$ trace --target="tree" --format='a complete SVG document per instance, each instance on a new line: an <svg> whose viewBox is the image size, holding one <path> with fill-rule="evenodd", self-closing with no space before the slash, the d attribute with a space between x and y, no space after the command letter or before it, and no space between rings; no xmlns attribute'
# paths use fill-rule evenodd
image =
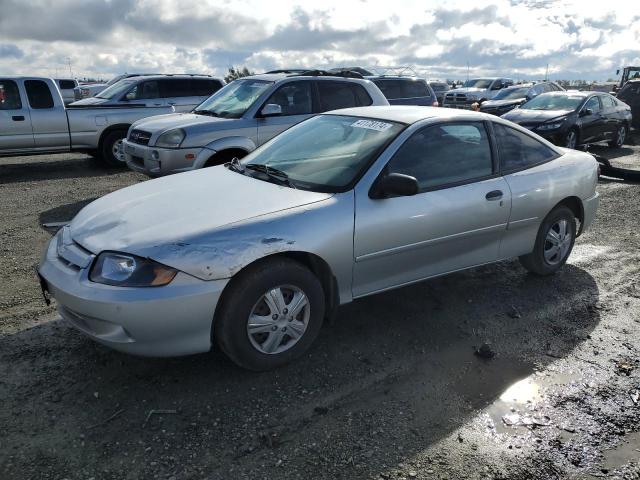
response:
<svg viewBox="0 0 640 480"><path fill-rule="evenodd" d="M224 77L224 81L228 83L236 79L247 76L254 75L254 72L249 71L245 65L242 69L231 66L228 70L228 74Z"/></svg>

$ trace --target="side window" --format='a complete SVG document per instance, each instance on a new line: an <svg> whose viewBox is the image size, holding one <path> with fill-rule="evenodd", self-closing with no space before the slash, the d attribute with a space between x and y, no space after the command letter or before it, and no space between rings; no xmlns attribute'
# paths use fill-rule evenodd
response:
<svg viewBox="0 0 640 480"><path fill-rule="evenodd" d="M607 109L616 107L616 105L615 101L612 97L606 96L601 96L600 98L602 102L603 108Z"/></svg>
<svg viewBox="0 0 640 480"><path fill-rule="evenodd" d="M374 102L371 98L365 88L360 85L356 84L350 84L351 88L354 90L359 106L369 106Z"/></svg>
<svg viewBox="0 0 640 480"><path fill-rule="evenodd" d="M544 162L558 156L554 150L530 136L515 129L496 123L493 124L497 142L501 168L504 171L512 171L533 166Z"/></svg>
<svg viewBox="0 0 640 480"><path fill-rule="evenodd" d="M352 88L352 84L348 82L330 81L317 81L321 107L321 111L327 111L337 109L361 106L360 98L356 89Z"/></svg>
<svg viewBox="0 0 640 480"><path fill-rule="evenodd" d="M190 79L171 78L171 79L160 80L159 82L146 82L144 83L159 84L160 90L157 97L146 96L142 98L156 98L160 97L164 98L185 97L194 95L192 91Z"/></svg>
<svg viewBox="0 0 640 480"><path fill-rule="evenodd" d="M446 185L464 182L488 176L493 173L492 154L485 126L479 122L459 124L444 124L427 127L413 134L400 148L395 154L386 167L389 173L400 173L412 176L416 178L422 191Z"/></svg>
<svg viewBox="0 0 640 480"><path fill-rule="evenodd" d="M599 101L597 96L594 96L589 99L586 103L584 108L586 109L590 109L595 113L600 111L601 110L600 101Z"/></svg>
<svg viewBox="0 0 640 480"><path fill-rule="evenodd" d="M17 84L11 80L6 80L0 79L0 110L17 110L22 109L22 105L20 96Z"/></svg>
<svg viewBox="0 0 640 480"><path fill-rule="evenodd" d="M194 79L192 82L192 91L191 95L198 96L209 96L216 92L222 87L221 83L217 80L207 80Z"/></svg>
<svg viewBox="0 0 640 480"><path fill-rule="evenodd" d="M266 104L279 104L282 110L282 115L296 115L309 114L313 112L313 106L310 81L297 81L288 83L281 87L272 94L266 102Z"/></svg>
<svg viewBox="0 0 640 480"><path fill-rule="evenodd" d="M76 86L74 81L72 80L59 80L58 82L60 90L61 89L74 89Z"/></svg>
<svg viewBox="0 0 640 480"><path fill-rule="evenodd" d="M49 87L46 82L39 80L26 80L24 84L30 106L34 109L46 109L54 107L54 101Z"/></svg>

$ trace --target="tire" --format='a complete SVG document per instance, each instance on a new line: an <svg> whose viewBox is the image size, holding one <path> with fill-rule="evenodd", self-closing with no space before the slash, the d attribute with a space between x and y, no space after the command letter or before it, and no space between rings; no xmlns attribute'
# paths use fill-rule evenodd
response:
<svg viewBox="0 0 640 480"><path fill-rule="evenodd" d="M576 234L576 223L574 214L567 206L559 206L550 212L542 223L539 229L533 251L529 254L518 258L525 269L534 274L542 276L552 275L563 266L571 253L575 242ZM548 240L552 228L561 244L561 248L554 250L554 242ZM565 222L565 236L559 231L561 222ZM553 251L557 251L557 255L550 257Z"/></svg>
<svg viewBox="0 0 640 480"><path fill-rule="evenodd" d="M628 128L626 125L620 125L616 130L613 141L607 143L610 148L621 148L624 144L625 139L627 138Z"/></svg>
<svg viewBox="0 0 640 480"><path fill-rule="evenodd" d="M105 165L112 167L122 167L126 166L126 163L116 157L114 150L119 142L126 138L127 130L115 130L106 134L102 142L102 146L100 150L100 157Z"/></svg>
<svg viewBox="0 0 640 480"><path fill-rule="evenodd" d="M298 262L284 258L277 258L263 261L243 272L231 281L216 315L212 330L219 347L234 363L243 368L255 371L265 371L275 369L288 363L305 353L317 337L323 321L325 306L325 295L319 279L308 269ZM286 307L290 307L300 298L300 293L304 294L308 303L298 312L293 312L295 319ZM289 334L296 331L301 335L296 339ZM281 297L269 295L272 291L280 292ZM254 333L249 333L249 325L253 325ZM249 319L253 313L255 320L250 324ZM278 299L282 302L277 309ZM268 294L269 304L266 299Z"/></svg>
<svg viewBox="0 0 640 480"><path fill-rule="evenodd" d="M567 148L576 149L579 143L579 133L577 129L573 128L568 131L563 140L563 146Z"/></svg>

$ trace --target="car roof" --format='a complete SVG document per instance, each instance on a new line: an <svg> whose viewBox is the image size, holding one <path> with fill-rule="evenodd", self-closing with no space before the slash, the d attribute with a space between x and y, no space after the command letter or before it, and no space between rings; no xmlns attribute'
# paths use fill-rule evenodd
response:
<svg viewBox="0 0 640 480"><path fill-rule="evenodd" d="M358 107L329 111L324 114L353 116L381 120L392 121L407 124L412 124L430 118L452 120L481 121L489 119L496 120L495 116L483 113L459 109L453 109L438 107L414 106L407 105L405 106L380 106Z"/></svg>
<svg viewBox="0 0 640 480"><path fill-rule="evenodd" d="M129 77L124 78L121 80L137 80L142 79L146 80L163 79L169 78L188 79L192 78L201 79L211 79L220 80L220 78L208 75L202 74L147 74L143 75L137 75Z"/></svg>
<svg viewBox="0 0 640 480"><path fill-rule="evenodd" d="M422 81L426 81L425 79L413 76L391 75L375 75L371 76L365 76L365 79L372 80L379 80L386 79L399 80L418 81L418 80Z"/></svg>

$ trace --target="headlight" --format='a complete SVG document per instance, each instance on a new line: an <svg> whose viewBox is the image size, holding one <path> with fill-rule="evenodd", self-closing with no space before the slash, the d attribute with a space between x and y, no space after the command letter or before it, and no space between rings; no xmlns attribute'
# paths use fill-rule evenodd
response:
<svg viewBox="0 0 640 480"><path fill-rule="evenodd" d="M96 259L90 271L89 278L93 282L116 286L135 287L141 287L162 286L170 283L178 272L177 270L158 263L154 261L131 255L112 252L103 252Z"/></svg>
<svg viewBox="0 0 640 480"><path fill-rule="evenodd" d="M560 128L564 122L564 120L557 122L543 124L537 127L538 130L552 130Z"/></svg>
<svg viewBox="0 0 640 480"><path fill-rule="evenodd" d="M174 129L166 132L159 136L158 140L156 142L156 146L161 147L176 148L180 146L186 135L184 129Z"/></svg>

